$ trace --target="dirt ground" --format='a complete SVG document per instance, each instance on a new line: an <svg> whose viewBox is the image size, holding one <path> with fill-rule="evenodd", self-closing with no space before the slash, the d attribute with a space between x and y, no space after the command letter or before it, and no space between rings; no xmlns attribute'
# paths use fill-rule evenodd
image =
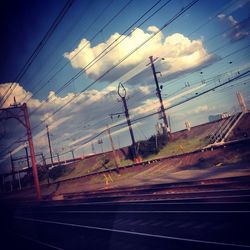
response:
<svg viewBox="0 0 250 250"><path fill-rule="evenodd" d="M243 142L221 147L217 149L199 150L192 153L183 154L178 156L172 156L158 161L151 160L142 165L125 167L120 168L120 172L112 171L95 175L85 176L99 168L97 163L103 157L101 154L89 157L77 163L79 168L75 167L75 171L79 171L79 173L73 173L76 178L63 181L64 177L59 179L60 180L52 184L41 184L41 192L44 199L53 199L68 193L90 191L123 187L131 187L164 183L170 183L205 179L218 178L237 176L250 175L250 120L250 113L248 112L242 118L239 123L229 136L229 140L242 139L247 139ZM214 122L200 125L193 128L189 131L185 130L177 132L172 134L172 140L195 138L205 138L218 128L222 120ZM5 197L14 198L35 199L36 196L34 187L32 187L6 194ZM127 148L117 150L120 158L124 158L127 152ZM112 152L108 152L105 157L112 158ZM66 179L72 177L65 175Z"/></svg>
<svg viewBox="0 0 250 250"><path fill-rule="evenodd" d="M64 194L75 192L91 191L124 187L132 187L146 185L150 185L162 183L169 183L207 179L228 177L237 176L250 175L250 152L249 141L244 142L235 144L236 145L225 146L218 149L202 151L167 158L160 161L151 161L144 165L140 165L121 169L119 174L114 171L108 173L95 175L87 177L83 177L47 185L42 185L41 189L44 199L56 199ZM29 198L34 199L35 195L34 188L23 190L13 194L9 194L8 197L19 198Z"/></svg>

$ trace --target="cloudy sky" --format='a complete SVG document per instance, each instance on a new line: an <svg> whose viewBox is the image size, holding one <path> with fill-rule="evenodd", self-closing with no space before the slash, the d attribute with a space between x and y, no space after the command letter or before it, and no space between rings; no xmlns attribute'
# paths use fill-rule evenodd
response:
<svg viewBox="0 0 250 250"><path fill-rule="evenodd" d="M156 0L115 0L29 1L1 1L1 38L0 97L2 107L6 108L13 104L14 95L18 103L27 102L29 111L36 152L42 152L48 157L48 145L45 126L49 125L53 154L59 153L64 160L71 157L70 150L74 150L76 157L94 152L100 152L102 148L97 143L98 138L103 140L103 150L111 150L107 135L104 131L108 125L115 128L111 129L116 147L129 145L131 141L126 127L124 115L111 115L125 111L117 93L118 84L122 81L127 91L127 102L137 141L145 139L156 133L155 124L162 122L158 114L140 119L159 110L159 104L155 91L155 85L148 57L153 56L159 82L162 86L162 95L172 132L183 129L185 121L190 121L192 125L208 122L208 115L224 112L236 112L238 108L235 92L242 91L248 105L250 100L249 81L248 76L250 51L249 46L250 23L249 16L250 2L246 0L197 1L185 0L176 1ZM9 165L9 150L16 157L25 153L22 141L25 136L24 128L14 120L1 120L0 133L1 171L6 171ZM212 89L222 83L226 84L207 93L182 104L176 105L207 90ZM225 82L241 74L246 74L241 78L229 83Z"/></svg>

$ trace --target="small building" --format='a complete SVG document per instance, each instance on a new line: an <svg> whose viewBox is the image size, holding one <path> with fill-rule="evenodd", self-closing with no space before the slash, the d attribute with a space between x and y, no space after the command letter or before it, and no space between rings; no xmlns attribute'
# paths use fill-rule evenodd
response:
<svg viewBox="0 0 250 250"><path fill-rule="evenodd" d="M213 115L209 115L208 118L209 122L217 121L231 116L231 114L227 112L224 112L224 113Z"/></svg>

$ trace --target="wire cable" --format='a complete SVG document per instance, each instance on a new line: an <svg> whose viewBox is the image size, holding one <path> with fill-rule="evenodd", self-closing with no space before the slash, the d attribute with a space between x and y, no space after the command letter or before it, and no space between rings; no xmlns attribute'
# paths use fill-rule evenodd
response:
<svg viewBox="0 0 250 250"><path fill-rule="evenodd" d="M31 65L37 57L38 56L40 52L46 44L49 39L52 35L57 27L63 19L66 14L70 8L74 1L75 0L68 0L59 14L55 20L52 24L49 29L32 54L24 65L19 73L11 84L5 96L1 99L0 104L1 108L9 97L15 89L17 85L16 82L19 82L27 71Z"/></svg>

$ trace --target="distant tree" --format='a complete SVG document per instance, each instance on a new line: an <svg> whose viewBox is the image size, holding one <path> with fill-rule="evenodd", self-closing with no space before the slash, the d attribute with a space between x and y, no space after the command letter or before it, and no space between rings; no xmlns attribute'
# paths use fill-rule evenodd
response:
<svg viewBox="0 0 250 250"><path fill-rule="evenodd" d="M65 170L65 166L61 165L60 165L58 166L57 166L49 170L49 178L53 179L54 180L58 178L64 174Z"/></svg>
<svg viewBox="0 0 250 250"><path fill-rule="evenodd" d="M157 135L153 135L147 140L139 141L136 146L138 154L144 158L149 156L150 155L159 153L159 152L166 144L166 139L164 135L158 134ZM126 158L127 159L133 159L133 150L132 146L129 146L128 148L128 152Z"/></svg>

